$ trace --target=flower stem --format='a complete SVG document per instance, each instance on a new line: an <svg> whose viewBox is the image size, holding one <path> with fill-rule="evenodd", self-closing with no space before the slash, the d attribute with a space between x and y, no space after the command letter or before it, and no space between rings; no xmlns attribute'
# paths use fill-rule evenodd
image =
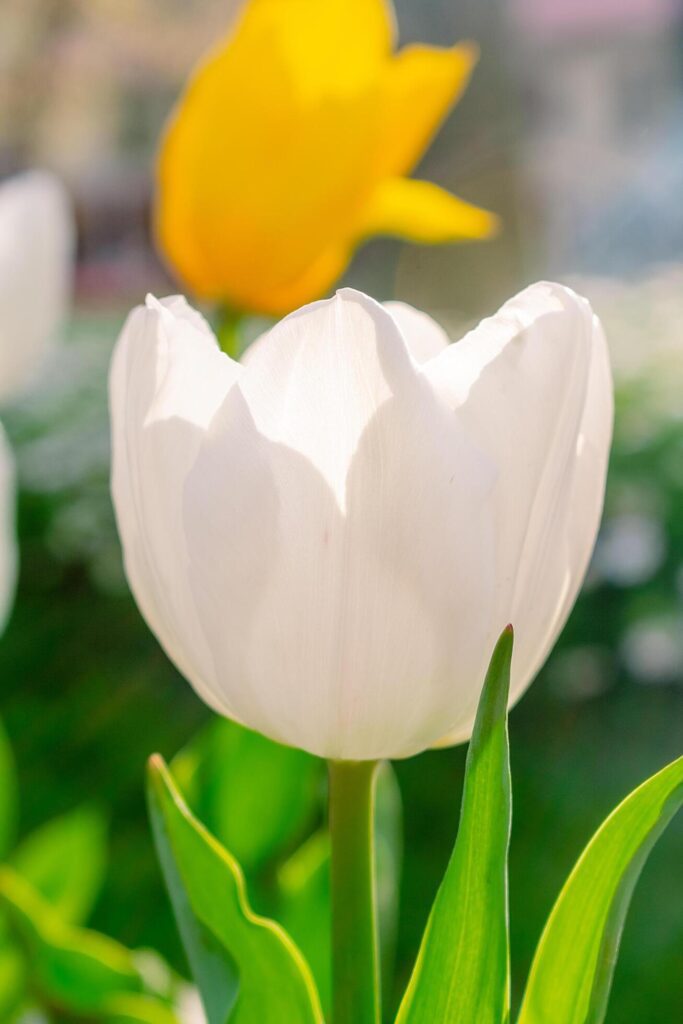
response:
<svg viewBox="0 0 683 1024"><path fill-rule="evenodd" d="M380 996L374 865L374 785L377 762L351 762L329 761L329 816L331 843L332 947L333 1024L380 1024Z"/></svg>
<svg viewBox="0 0 683 1024"><path fill-rule="evenodd" d="M241 325L242 317L240 313L224 305L218 312L216 326L216 334L221 350L237 361L242 353L242 338Z"/></svg>

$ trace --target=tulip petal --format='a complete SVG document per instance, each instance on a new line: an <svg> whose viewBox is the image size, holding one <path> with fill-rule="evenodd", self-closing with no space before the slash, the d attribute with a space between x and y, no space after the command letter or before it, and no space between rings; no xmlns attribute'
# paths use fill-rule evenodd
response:
<svg viewBox="0 0 683 1024"><path fill-rule="evenodd" d="M206 427L242 369L220 351L204 320L179 297L158 301L149 297L146 308L138 307L129 317L117 343L110 376L110 406L112 422L112 492L120 534L124 539L125 569L145 619L179 669L191 679L210 704L216 674L184 579L186 548L183 536L181 495L187 473L193 463Z"/></svg>
<svg viewBox="0 0 683 1024"><path fill-rule="evenodd" d="M73 220L64 188L56 178L45 172L33 171L15 177L0 185L0 401L19 397L30 384L41 367L65 315L71 283L71 268L74 244Z"/></svg>
<svg viewBox="0 0 683 1024"><path fill-rule="evenodd" d="M503 624L515 621L518 643L512 674L513 699L527 685L561 627L585 571L601 508L612 414L609 373L602 333L586 302L560 286L536 284L457 344L446 346L435 324L404 308L394 312L349 289L289 316L259 340L244 367L220 354L207 327L178 303L156 304L132 317L117 348L111 383L114 453L113 492L129 578L145 616L178 666L212 707L271 737L321 756L355 760L407 756L437 742L444 734L460 739L470 732L490 650ZM413 353L426 340L441 352L420 363Z"/></svg>
<svg viewBox="0 0 683 1024"><path fill-rule="evenodd" d="M423 243L436 243L490 237L498 228L498 219L494 215L453 195L432 182L403 178L391 178L383 181L378 185L363 212L358 232L361 237L379 234L395 236Z"/></svg>
<svg viewBox="0 0 683 1024"><path fill-rule="evenodd" d="M378 152L379 167L382 175L397 176L409 173L419 160L444 119L466 87L478 57L478 47L466 42L447 49L415 44L405 48L389 63L383 83L383 130Z"/></svg>
<svg viewBox="0 0 683 1024"><path fill-rule="evenodd" d="M512 701L519 697L540 667L566 620L586 571L601 513L613 415L611 381L603 332L588 303L563 286L542 283L530 287L509 302L498 313L426 365L424 373L465 424L467 430L499 468L493 495L496 519L498 589L493 620L514 622L517 641L511 688ZM444 742L456 742L468 737L476 709L474 701L456 729L450 731Z"/></svg>
<svg viewBox="0 0 683 1024"><path fill-rule="evenodd" d="M286 0L252 0L244 8L234 36L234 42L244 47L253 46L252 57L256 60L260 45L275 39L284 47L297 71L302 87L333 83L337 89L359 76L375 71L380 61L389 54L395 41L396 27L394 10L390 0Z"/></svg>
<svg viewBox="0 0 683 1024"><path fill-rule="evenodd" d="M398 301L389 301L383 304L399 327L411 355L416 362L422 364L440 353L449 343L449 337L440 325L435 322L431 317L406 303Z"/></svg>
<svg viewBox="0 0 683 1024"><path fill-rule="evenodd" d="M483 503L493 472L420 375L391 316L369 298L345 289L336 299L314 304L285 319L260 341L241 378L212 424L184 490L190 586L216 664L220 665L225 707L266 735L323 756L355 759L411 754L437 738L459 702L453 666L464 681L474 670L489 623L484 613L493 588L490 520Z"/></svg>
<svg viewBox="0 0 683 1024"><path fill-rule="evenodd" d="M270 439L287 445L307 458L334 491L341 509L345 507L346 476L361 435L379 406L389 399L401 378L414 377L405 342L393 318L375 301L351 289L343 289L332 299L311 304L285 318L264 337L249 361L242 388L259 430Z"/></svg>

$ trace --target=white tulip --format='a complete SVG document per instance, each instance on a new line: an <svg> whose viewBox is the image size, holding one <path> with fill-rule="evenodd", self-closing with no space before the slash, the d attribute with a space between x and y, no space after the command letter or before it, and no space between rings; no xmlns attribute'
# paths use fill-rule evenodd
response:
<svg viewBox="0 0 683 1024"><path fill-rule="evenodd" d="M0 402L15 399L30 386L49 352L59 326L65 314L70 290L74 237L73 218L64 188L56 178L46 172L30 171L0 183Z"/></svg>
<svg viewBox="0 0 683 1024"><path fill-rule="evenodd" d="M469 737L488 660L496 639L508 621L516 627L511 700L516 700L537 672L567 618L587 567L601 514L613 412L610 370L603 333L587 302L559 284L537 284L524 291L454 346L427 316L400 304L383 307L361 293L347 289L289 315L258 341L245 366L221 353L207 323L180 298L148 301L129 316L115 351L109 386L113 429L113 494L129 580L142 612L172 660L209 706L277 740L329 758L362 759L409 756L445 739L452 743Z"/></svg>

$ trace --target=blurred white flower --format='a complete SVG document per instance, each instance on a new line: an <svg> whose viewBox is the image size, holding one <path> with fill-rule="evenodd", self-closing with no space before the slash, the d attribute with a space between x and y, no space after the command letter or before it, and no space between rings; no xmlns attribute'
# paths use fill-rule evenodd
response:
<svg viewBox="0 0 683 1024"><path fill-rule="evenodd" d="M362 759L409 756L444 739L457 743L470 735L486 667L496 639L508 621L517 629L511 697L517 700L545 659L575 600L592 550L601 513L613 413L610 369L602 329L586 301L560 285L538 284L524 291L454 346L429 317L405 306L384 307L351 289L292 313L256 342L246 366L222 355L207 325L182 299L150 300L132 313L117 344L109 383L113 433L113 494L129 580L144 615L174 662L212 708L278 740L330 758Z"/></svg>
<svg viewBox="0 0 683 1024"><path fill-rule="evenodd" d="M66 312L71 285L74 239L73 217L66 193L58 179L44 171L30 171L0 183L0 403L17 398L28 388L42 367Z"/></svg>
<svg viewBox="0 0 683 1024"><path fill-rule="evenodd" d="M621 646L622 656L630 672L642 683L657 685L667 684L680 680L683 657L683 644L681 640L680 619L675 615L650 618L636 623L628 629Z"/></svg>
<svg viewBox="0 0 683 1024"><path fill-rule="evenodd" d="M573 283L577 290L586 295L599 315L607 334L616 387L626 396L633 395L638 401L629 401L619 413L620 435L633 443L645 442L660 429L662 423L681 418L683 410L680 399L683 382L683 265L670 264L658 267L647 276L625 280L605 277L578 277Z"/></svg>
<svg viewBox="0 0 683 1024"><path fill-rule="evenodd" d="M207 1019L198 990L194 986L188 985L184 985L180 991L177 1003L177 1014L180 1024L206 1024Z"/></svg>
<svg viewBox="0 0 683 1024"><path fill-rule="evenodd" d="M619 586L630 587L644 583L654 575L663 563L666 555L666 538L663 525L659 519L641 514L623 514L610 519L606 524L600 538L593 563L593 568L597 576Z"/></svg>

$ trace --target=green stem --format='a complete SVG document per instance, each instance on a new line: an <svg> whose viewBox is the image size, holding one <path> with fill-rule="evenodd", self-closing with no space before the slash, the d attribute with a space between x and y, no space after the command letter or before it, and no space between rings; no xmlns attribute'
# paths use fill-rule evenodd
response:
<svg viewBox="0 0 683 1024"><path fill-rule="evenodd" d="M242 333L240 329L242 318L240 313L223 305L218 312L216 322L216 334L221 350L237 361L242 353Z"/></svg>
<svg viewBox="0 0 683 1024"><path fill-rule="evenodd" d="M374 785L377 762L348 762L330 761L329 766L329 816L331 843L332 947L333 1024L380 1024L380 996L374 865Z"/></svg>

